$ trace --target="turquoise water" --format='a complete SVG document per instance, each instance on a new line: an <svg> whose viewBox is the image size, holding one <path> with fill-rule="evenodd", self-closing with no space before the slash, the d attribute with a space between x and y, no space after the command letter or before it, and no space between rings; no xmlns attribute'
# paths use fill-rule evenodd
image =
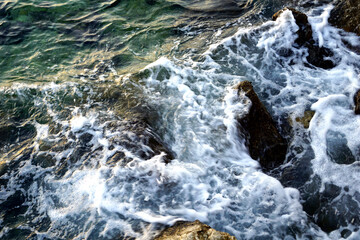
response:
<svg viewBox="0 0 360 240"><path fill-rule="evenodd" d="M360 86L360 57L356 51L360 46L359 37L330 26L327 21L331 1L213 1L154 0L74 1L14 1L0 2L0 239L151 239L163 229L179 220L200 220L218 230L225 231L241 239L358 239L360 222L359 155L359 117L354 115L352 97ZM248 111L250 102L243 96L238 97L232 87L244 79L250 81L289 143L287 158L276 171L264 175L256 159L251 159L235 120ZM276 22L270 21L272 14L284 6L293 6L308 14L315 41L332 51L333 69L322 69L307 61L308 48L295 45L297 26L290 12L285 12ZM308 110L316 112L307 130L297 120Z"/></svg>

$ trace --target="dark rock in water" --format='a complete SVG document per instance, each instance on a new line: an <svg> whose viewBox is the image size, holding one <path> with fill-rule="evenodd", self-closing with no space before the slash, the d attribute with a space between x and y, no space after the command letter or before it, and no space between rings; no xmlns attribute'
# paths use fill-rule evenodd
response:
<svg viewBox="0 0 360 240"><path fill-rule="evenodd" d="M236 240L236 238L227 233L223 232L216 231L209 226L200 222L197 220L193 222L179 221L175 225L164 230L154 239L157 240L187 240L191 239L210 240Z"/></svg>
<svg viewBox="0 0 360 240"><path fill-rule="evenodd" d="M82 146L91 146L91 143L90 143L93 138L93 135L89 133L85 132L87 133L83 133L80 137L79 135L79 142L80 142Z"/></svg>
<svg viewBox="0 0 360 240"><path fill-rule="evenodd" d="M243 92L251 100L252 104L249 113L245 116L237 120L241 127L241 132L244 132L246 144L249 149L250 155L253 159L258 159L262 168L266 171L272 170L282 164L285 160L288 146L286 141L280 134L271 116L265 107L261 102L253 89L252 84L248 81L244 81L236 86L238 93Z"/></svg>
<svg viewBox="0 0 360 240"><path fill-rule="evenodd" d="M319 67L325 69L330 69L336 66L336 64L331 60L329 58L334 56L333 52L329 49L324 47L320 47L311 43L306 43L306 47L308 48L308 54L309 54L306 59L307 59L308 63L312 64L314 66Z"/></svg>
<svg viewBox="0 0 360 240"><path fill-rule="evenodd" d="M308 18L306 14L303 13L292 8L287 7L275 13L272 17L274 21L286 10L290 10L292 13L297 24L299 28L298 32L297 30L298 37L295 42L300 46L304 45L304 44L312 39L312 29L310 23L308 22Z"/></svg>
<svg viewBox="0 0 360 240"><path fill-rule="evenodd" d="M5 145L8 144L12 144L16 142L22 142L28 139L32 138L36 136L36 128L32 125L30 124L26 124L22 126L18 126L11 124L10 125L0 126L0 148Z"/></svg>
<svg viewBox="0 0 360 240"><path fill-rule="evenodd" d="M333 52L329 48L322 47L316 44L312 36L312 29L310 24L308 21L308 17L303 13L296 10L292 8L284 8L274 14L272 18L274 21L286 10L290 10L293 15L297 25L298 25L299 29L296 33L297 33L298 37L295 41L295 47L300 47L305 46L308 50L308 54L307 58L308 63L313 66L325 69L331 69L337 65L329 58L334 56Z"/></svg>
<svg viewBox="0 0 360 240"><path fill-rule="evenodd" d="M305 150L303 154L298 158L293 160L293 164L283 169L281 175L279 179L284 186L287 187L291 187L296 188L300 190L305 186L304 185L311 177L313 173L312 167L311 160L315 157L313 149L310 146L309 148Z"/></svg>
<svg viewBox="0 0 360 240"><path fill-rule="evenodd" d="M358 90L354 97L355 110L355 114L359 115L360 113L360 90Z"/></svg>
<svg viewBox="0 0 360 240"><path fill-rule="evenodd" d="M340 228L348 226L350 224L357 226L359 226L360 222L360 207L359 205L360 195L357 191L355 194L348 194L343 192L341 188L333 184L325 184L325 188L324 192L320 193L320 206L313 216L316 223L320 226L322 230L326 232L330 232Z"/></svg>
<svg viewBox="0 0 360 240"><path fill-rule="evenodd" d="M349 188L347 187L342 188L331 183L324 183L324 190L321 190L322 186L321 178L317 175L314 175L303 184L299 189L301 194L303 209L322 230L326 232L330 232L349 225L350 224L358 226L360 223L360 204L359 206L360 195L357 191L355 194L348 194Z"/></svg>
<svg viewBox="0 0 360 240"><path fill-rule="evenodd" d="M112 128L119 129L123 132L129 133L113 139L110 139L110 143L123 146L127 149L131 149L136 155L146 160L151 158L164 152L166 154L163 158L165 163L169 163L173 159L175 158L175 153L172 152L160 138L157 134L155 134L145 121L139 120L129 120L122 122L113 122L107 127ZM109 161L113 163L117 160L122 162L121 165L126 165L132 159L125 158L122 154L118 153L113 156Z"/></svg>
<svg viewBox="0 0 360 240"><path fill-rule="evenodd" d="M341 234L342 238L346 238L345 239L349 237L352 233L349 229L345 229L341 231Z"/></svg>
<svg viewBox="0 0 360 240"><path fill-rule="evenodd" d="M56 159L52 156L51 155L46 153L43 153L38 155L32 159L32 164L35 165L41 166L43 168L51 167L55 165L56 161Z"/></svg>
<svg viewBox="0 0 360 240"><path fill-rule="evenodd" d="M303 187L299 189L301 194L301 198L303 199L302 205L304 210L309 216L313 216L320 207L320 198L321 178L317 175L316 174L310 178L304 185Z"/></svg>
<svg viewBox="0 0 360 240"><path fill-rule="evenodd" d="M355 162L355 158L352 153L347 144L347 140L344 134L337 132L336 132L329 130L326 136L327 153L330 158L330 160L338 164L351 164Z"/></svg>
<svg viewBox="0 0 360 240"><path fill-rule="evenodd" d="M330 16L328 21L333 25L346 31L355 33L360 36L360 0L340 0L331 12Z"/></svg>

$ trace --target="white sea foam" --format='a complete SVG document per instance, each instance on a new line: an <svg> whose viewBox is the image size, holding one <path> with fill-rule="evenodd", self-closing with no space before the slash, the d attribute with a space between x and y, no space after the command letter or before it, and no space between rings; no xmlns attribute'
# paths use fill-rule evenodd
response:
<svg viewBox="0 0 360 240"><path fill-rule="evenodd" d="M164 153L156 155L145 161L132 148L113 140L127 138L136 141L137 135L123 127L109 127L111 121L122 122L113 113L103 108L92 110L92 101L80 107L68 106L70 117L61 117L51 98L65 89L80 98L83 94L78 85L63 86L54 84L42 88L43 100L49 114L60 127L59 132L50 133L48 125L36 124L37 134L35 142L39 145L42 140L65 141L64 150L52 153L56 159L55 166L44 168L35 165L30 160L20 167L8 185L14 187L0 197L6 200L20 184L17 180L36 172L36 180L27 191L32 200L28 203L38 212L50 218L51 227L38 235L54 238L69 236L73 238L111 238L125 235L142 239L149 239L155 234L157 224L172 224L179 220L200 220L219 230L227 231L240 239L252 239L256 237L267 239L306 239L309 235L319 239L340 239L340 231L335 231L328 236L310 223L300 203L300 193L297 189L283 187L278 180L261 172L258 161L251 159L238 131L236 118L248 112L251 102L243 95L239 97L233 87L238 82L246 79L252 81L255 89L276 120L288 117L294 120L310 108L316 112L307 131L295 124L294 142L302 141L303 133L310 133L315 157L312 161L314 174L319 175L323 183L334 183L342 187L349 187L349 192L353 194L359 190L358 164L340 165L332 162L326 152L326 134L329 129L343 133L354 156L359 146L359 117L352 113L352 96L360 85L358 65L360 57L349 50L341 40L345 38L354 46L360 46L359 39L351 34L340 36L338 30L328 25L327 20L330 8L325 8L323 15L310 17L315 39L319 44L334 50L337 66L330 70L306 66L307 49L293 47L298 28L290 11L286 11L274 22L267 22L260 26L240 29L235 35L213 46L205 53L203 62L186 59L173 61L163 57L146 67L150 75L136 84L142 86L147 103L159 113L161 119L153 125L156 131L163 133L162 137L177 157L168 164L164 164ZM107 162L118 151L131 160L123 164ZM88 155L76 154L76 150L86 147ZM91 135L91 140L80 140L85 133ZM353 233L348 239L358 239L358 233ZM65 172L61 175L61 164L65 164ZM58 170L49 175L50 168ZM82 90L91 94L91 89ZM140 149L149 149L145 145Z"/></svg>

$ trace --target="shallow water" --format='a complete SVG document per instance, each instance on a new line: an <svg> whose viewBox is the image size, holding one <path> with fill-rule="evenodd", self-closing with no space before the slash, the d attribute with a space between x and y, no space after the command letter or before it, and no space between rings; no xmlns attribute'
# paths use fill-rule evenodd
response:
<svg viewBox="0 0 360 240"><path fill-rule="evenodd" d="M269 21L272 14L283 6L297 4L287 1L226 1L219 5L219 1L61 1L55 2L11 1L0 4L1 30L0 61L1 88L0 93L0 196L1 226L0 239L150 239L166 226L181 220L199 220L218 230L225 231L241 239L359 239L360 211L359 166L359 117L353 114L352 96L360 86L359 54L353 51L360 48L359 37L329 26L327 20L331 6L302 1L296 6L307 13L314 33L313 37L319 44L332 50L335 67L327 70L314 66L306 60L308 49L294 46L298 27L289 11L285 11L277 21ZM247 112L251 104L245 96L238 97L232 86L243 80L249 80L290 143L286 161L280 168L266 175L255 160L250 157L238 129L236 119ZM297 120L308 110L316 111L307 130Z"/></svg>

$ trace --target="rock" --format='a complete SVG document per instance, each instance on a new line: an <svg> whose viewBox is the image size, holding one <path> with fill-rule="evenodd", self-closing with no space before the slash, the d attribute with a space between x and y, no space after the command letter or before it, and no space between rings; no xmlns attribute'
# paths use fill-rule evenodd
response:
<svg viewBox="0 0 360 240"><path fill-rule="evenodd" d="M19 143L24 141L28 139L34 138L36 135L36 128L32 125L30 124L26 124L22 126L18 126L14 124L9 124L5 125L0 125L0 148L7 144Z"/></svg>
<svg viewBox="0 0 360 240"><path fill-rule="evenodd" d="M295 41L295 47L306 47L308 50L308 55L306 58L309 64L313 66L325 69L331 69L337 65L331 60L329 58L334 56L333 52L329 49L318 45L315 41L312 36L312 29L310 24L306 15L292 8L287 8L287 7L275 13L272 18L274 21L286 10L290 10L293 15L297 25L298 25L299 29L296 33L297 33L298 37Z"/></svg>
<svg viewBox="0 0 360 240"><path fill-rule="evenodd" d="M197 221L191 222L182 221L175 223L175 225L164 230L154 240L191 240L195 239L202 240L236 240L235 236L232 236L227 233L217 231L213 229L209 226L200 222L201 221L195 220Z"/></svg>
<svg viewBox="0 0 360 240"><path fill-rule="evenodd" d="M265 107L261 102L253 89L252 84L248 81L244 81L236 86L238 93L243 92L252 101L252 105L248 114L240 119L237 120L241 127L241 132L243 132L245 136L245 141L251 157L259 160L260 164L265 171L271 170L277 167L283 163L286 157L288 145L286 141L280 134L271 116Z"/></svg>
<svg viewBox="0 0 360 240"><path fill-rule="evenodd" d="M161 139L144 120L125 120L123 121L115 121L108 124L106 128L116 130L129 134L123 134L114 138L110 138L109 141L110 144L118 145L122 146L131 151L136 155L143 159L147 160L153 157L162 153L162 152L166 154L163 158L164 162L168 163L175 158L175 153L173 153ZM121 161L122 165L127 164L131 159L126 158L121 155L123 154L117 154L116 158L112 158L111 162L115 162L116 160Z"/></svg>
<svg viewBox="0 0 360 240"><path fill-rule="evenodd" d="M333 9L330 14L330 16L328 20L331 24L337 27L349 32L353 32L360 36L360 0L340 0Z"/></svg>
<svg viewBox="0 0 360 240"><path fill-rule="evenodd" d="M310 180L313 173L311 161L315 157L313 149L310 147L306 148L301 154L297 154L293 156L289 155L288 159L293 163L281 170L281 175L278 177L283 186L288 187L292 187L298 189L302 193L304 185Z"/></svg>
<svg viewBox="0 0 360 240"><path fill-rule="evenodd" d="M342 133L329 130L326 135L326 150L327 154L332 162L339 164L351 164L355 162L356 161L354 156L353 156L352 152L348 146L348 142L344 134Z"/></svg>
<svg viewBox="0 0 360 240"><path fill-rule="evenodd" d="M360 90L358 90L354 97L355 110L355 114L359 115L360 113Z"/></svg>
<svg viewBox="0 0 360 240"><path fill-rule="evenodd" d="M303 125L305 129L308 129L309 127L310 122L313 117L315 113L316 112L312 111L309 110L304 112L304 116L302 117L297 117L295 120Z"/></svg>
<svg viewBox="0 0 360 240"><path fill-rule="evenodd" d="M329 49L324 47L320 47L310 42L308 42L305 44L308 49L308 55L306 59L307 59L308 63L309 63L314 66L325 69L330 69L336 66L336 64L331 60L329 58L334 56L334 53Z"/></svg>
<svg viewBox="0 0 360 240"><path fill-rule="evenodd" d="M312 29L310 24L309 24L307 15L303 13L292 8L285 7L284 9L280 10L273 15L272 18L274 22L285 10L290 10L292 13L297 24L299 28L298 32L297 30L298 37L295 42L300 46L304 45L304 44L312 39Z"/></svg>

